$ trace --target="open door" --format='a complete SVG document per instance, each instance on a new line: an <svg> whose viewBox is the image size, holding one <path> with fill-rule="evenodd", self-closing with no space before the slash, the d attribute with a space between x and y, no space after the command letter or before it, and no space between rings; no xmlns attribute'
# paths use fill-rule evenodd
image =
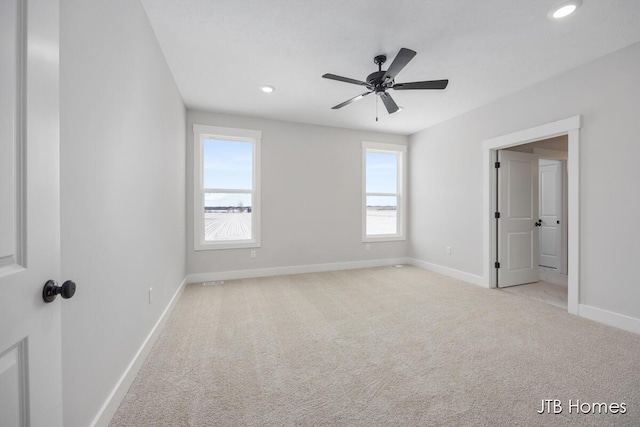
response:
<svg viewBox="0 0 640 427"><path fill-rule="evenodd" d="M48 304L43 301L43 285L50 279L58 280L60 269L59 143L59 71L58 54L59 8L57 0L2 0L0 6L0 286L0 425L4 427L29 426L62 426L61 367L61 336L60 297Z"/></svg>
<svg viewBox="0 0 640 427"><path fill-rule="evenodd" d="M540 224L538 216L539 212L538 207L539 201L538 164L537 157L532 154L519 152L501 150L497 152L499 157L498 180L498 261L499 265L497 269L498 287L506 287L539 281L539 246L538 231Z"/></svg>

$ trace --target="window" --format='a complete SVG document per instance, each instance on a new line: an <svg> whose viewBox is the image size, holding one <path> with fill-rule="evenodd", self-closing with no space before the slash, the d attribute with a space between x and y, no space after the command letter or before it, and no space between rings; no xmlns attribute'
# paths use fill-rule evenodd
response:
<svg viewBox="0 0 640 427"><path fill-rule="evenodd" d="M195 150L194 155L194 246L196 250L260 247L260 196L259 187L260 131L197 125L193 125Z"/></svg>
<svg viewBox="0 0 640 427"><path fill-rule="evenodd" d="M378 241L405 240L405 215L406 201L404 193L406 177L404 168L406 152L406 146L391 144L362 142L363 168L363 220L362 233L364 242Z"/></svg>

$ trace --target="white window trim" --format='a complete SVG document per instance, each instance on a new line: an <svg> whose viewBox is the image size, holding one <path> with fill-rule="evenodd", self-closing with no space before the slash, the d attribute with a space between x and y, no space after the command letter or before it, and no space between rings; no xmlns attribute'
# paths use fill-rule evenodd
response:
<svg viewBox="0 0 640 427"><path fill-rule="evenodd" d="M363 141L362 144L362 232L362 243L375 242L398 241L406 240L406 213L407 199L406 194L407 172L406 168L407 146L405 145ZM367 193L366 188L366 152L394 153L398 155L397 185L398 185L397 193ZM397 214L398 226L398 233L385 235L368 236L366 232L366 199L367 195L380 196L398 196Z"/></svg>
<svg viewBox="0 0 640 427"><path fill-rule="evenodd" d="M260 197L260 153L262 132L256 130L240 129L194 124L193 128L194 138L194 250L207 250L226 249L249 248L260 247L260 238L261 234L260 225L261 210ZM252 240L220 241L205 241L204 236L204 199L203 195L207 191L217 191L222 189L203 188L203 142L205 138L217 138L234 141L249 142L253 143L253 190L223 190L229 193L238 193L253 194L252 201Z"/></svg>

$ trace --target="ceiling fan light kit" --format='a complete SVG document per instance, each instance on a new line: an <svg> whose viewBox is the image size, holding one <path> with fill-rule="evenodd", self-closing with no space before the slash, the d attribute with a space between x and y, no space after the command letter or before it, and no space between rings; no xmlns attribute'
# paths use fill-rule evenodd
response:
<svg viewBox="0 0 640 427"><path fill-rule="evenodd" d="M368 91L354 97L342 103L331 108L333 109L339 109L356 101L372 93L378 95L384 104L389 114L392 114L402 109L395 102L387 90L391 89L398 90L442 90L446 88L448 84L448 80L437 80L401 83L395 83L395 77L409 62L416 55L415 51L402 47L387 70L382 70L382 66L387 60L386 55L378 55L374 58L374 62L378 67L378 71L372 73L367 76L366 81L362 81L327 73L322 76L324 78L362 86L366 87Z"/></svg>

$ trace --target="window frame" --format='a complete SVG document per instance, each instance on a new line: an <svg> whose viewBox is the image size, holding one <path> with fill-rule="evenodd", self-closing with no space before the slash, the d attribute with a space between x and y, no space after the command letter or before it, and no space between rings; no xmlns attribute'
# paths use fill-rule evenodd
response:
<svg viewBox="0 0 640 427"><path fill-rule="evenodd" d="M194 124L193 126L194 140L194 251L207 250L252 248L261 247L260 240L261 236L260 223L261 212L260 195L260 153L262 132L257 130L243 129ZM213 138L230 141L247 142L253 144L252 168L252 190L239 189L204 188L204 172L203 168L204 152L204 140ZM204 225L204 197L205 193L228 193L251 194L251 239L243 240L209 241L205 240Z"/></svg>
<svg viewBox="0 0 640 427"><path fill-rule="evenodd" d="M362 141L362 243L376 242L397 241L406 240L406 211L407 203L406 190L407 174L406 169L407 145ZM367 192L366 183L367 175L366 164L367 152L397 154L397 186L396 193L387 193ZM397 197L397 231L395 234L373 235L367 235L367 196L388 196Z"/></svg>

